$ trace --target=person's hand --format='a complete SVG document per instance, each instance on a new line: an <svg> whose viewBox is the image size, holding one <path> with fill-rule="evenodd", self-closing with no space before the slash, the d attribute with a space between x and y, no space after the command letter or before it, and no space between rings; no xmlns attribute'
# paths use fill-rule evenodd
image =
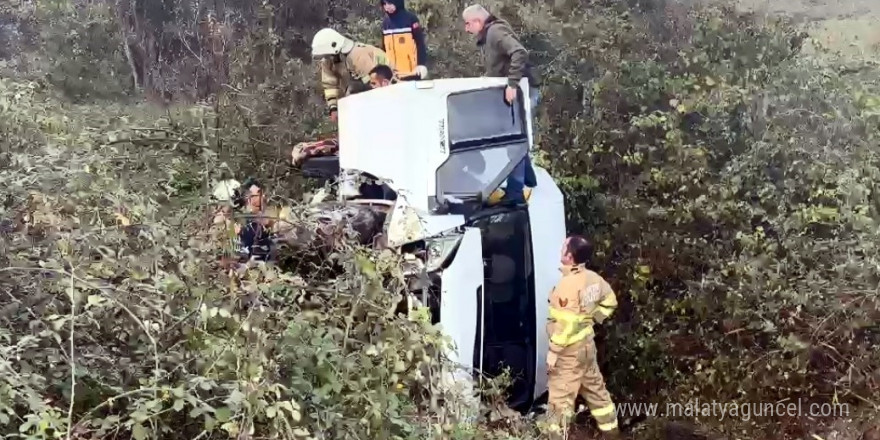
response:
<svg viewBox="0 0 880 440"><path fill-rule="evenodd" d="M418 75L420 79L427 79L428 75L428 71L426 67L422 65L418 65L420 66L416 66L414 73Z"/></svg>
<svg viewBox="0 0 880 440"><path fill-rule="evenodd" d="M330 113L330 117L331 121L335 123L336 122L338 121L337 111L336 110L332 110Z"/></svg>
<svg viewBox="0 0 880 440"><path fill-rule="evenodd" d="M558 355L556 353L552 352L548 352L546 360L547 364L547 370L548 374L552 372L555 367L556 363L558 359Z"/></svg>
<svg viewBox="0 0 880 440"><path fill-rule="evenodd" d="M505 100L508 104L512 104L517 95L517 89L513 87L509 86L508 86L505 91Z"/></svg>

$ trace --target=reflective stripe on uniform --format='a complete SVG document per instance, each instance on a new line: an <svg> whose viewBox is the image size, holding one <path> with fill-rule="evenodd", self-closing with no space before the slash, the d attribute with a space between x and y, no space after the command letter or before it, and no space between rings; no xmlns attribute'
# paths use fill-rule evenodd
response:
<svg viewBox="0 0 880 440"><path fill-rule="evenodd" d="M598 303L594 311L594 315L596 322L602 323L606 319L610 318L616 309L617 305L616 297L613 293L609 293Z"/></svg>
<svg viewBox="0 0 880 440"><path fill-rule="evenodd" d="M615 411L615 406L613 402L605 406L589 410L591 414L596 420L599 430L606 431L612 430L618 427L617 418Z"/></svg>
<svg viewBox="0 0 880 440"><path fill-rule="evenodd" d="M610 431L615 429L618 428L618 423L615 419L615 421L608 423L602 424L598 424L598 429L602 431Z"/></svg>
<svg viewBox="0 0 880 440"><path fill-rule="evenodd" d="M385 29L383 30L383 34L386 35L411 32L413 28L407 27L403 27L405 28Z"/></svg>
<svg viewBox="0 0 880 440"><path fill-rule="evenodd" d="M605 306L600 305L596 307L596 312L602 313L605 317L609 317L613 314L614 310L614 308L605 307Z"/></svg>
<svg viewBox="0 0 880 440"><path fill-rule="evenodd" d="M573 344L593 335L593 329L588 315L579 315L568 311L550 307L549 312L550 318L555 321L563 324L563 328L561 332L557 332L551 336L550 341L554 344L561 346L567 346Z"/></svg>
<svg viewBox="0 0 880 440"><path fill-rule="evenodd" d="M600 417L609 415L614 413L615 407L613 403L609 405L601 408L599 408L590 410L591 414L595 417Z"/></svg>

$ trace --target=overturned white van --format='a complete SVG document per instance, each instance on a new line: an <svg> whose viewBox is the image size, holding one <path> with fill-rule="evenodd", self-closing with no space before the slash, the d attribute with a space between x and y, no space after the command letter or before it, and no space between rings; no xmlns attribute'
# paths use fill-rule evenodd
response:
<svg viewBox="0 0 880 440"><path fill-rule="evenodd" d="M529 192L526 206L491 206L489 196L502 186L511 171L530 152L533 136L527 83L524 79L519 97L511 107L504 100L505 78L458 78L405 82L349 96L339 101L339 140L338 171L348 183L357 175L369 175L385 182L384 200L366 199L351 185L339 195L346 204L382 207L387 213L383 231L387 246L403 250L419 257L422 279L431 280L414 294L431 309L432 317L452 339L457 349L449 355L468 375L480 372L491 377L508 367L515 381L510 390L509 406L526 411L547 389L545 359L548 341L545 329L548 295L560 277L559 254L565 235L565 217L562 193L546 171L535 166L537 185ZM310 168L335 169L327 164L337 158L316 158Z"/></svg>

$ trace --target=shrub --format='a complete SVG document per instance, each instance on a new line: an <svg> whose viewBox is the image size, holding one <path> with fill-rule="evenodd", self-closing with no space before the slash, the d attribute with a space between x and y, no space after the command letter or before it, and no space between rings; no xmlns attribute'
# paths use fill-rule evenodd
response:
<svg viewBox="0 0 880 440"><path fill-rule="evenodd" d="M0 422L9 433L43 437L68 430L71 415L77 433L190 438L236 434L292 438L302 430L335 438L399 438L500 436L536 437L535 427L526 420L467 428L433 420L446 415L426 394L428 373L438 368L438 333L421 321L389 313L400 292L394 258L349 246L336 256L338 278L255 267L228 279L214 264L221 245L199 235L209 183L233 175L255 175L271 184L279 203L299 204L313 188L277 161L285 145L331 133L318 91L317 70L308 61L308 36L329 23L370 43L379 13L373 3L334 1L295 16L298 3L225 4L220 20L232 30L216 64L202 63L189 78L179 66L195 62L186 55L165 66L182 85L171 96L204 99L201 105L160 109L145 105L71 105L39 83L4 80L0 103L3 153L0 183L9 190L0 213L2 308L5 400L0 400ZM787 22L765 21L727 9L687 7L675 2L515 2L500 0L487 5L511 22L531 49L543 81L538 161L552 172L566 194L569 229L590 235L599 246L591 264L618 290L621 306L616 320L599 328L602 366L617 401L775 401L787 398L850 403L852 419L870 420L877 410L877 270L878 93L876 71L864 63L806 56L800 48L810 40ZM481 74L476 49L461 29L459 4L445 0L408 1L427 29L434 77ZM753 419L700 420L725 433L744 432L763 438L820 435L827 420ZM203 15L191 13L142 22L137 35L173 35L175 26L194 34ZM107 66L120 66L120 53L89 32L77 42ZM58 46L56 68L73 69L83 58ZM95 15L96 26L112 35L110 15ZM116 84L96 74L83 77L94 84Z"/></svg>

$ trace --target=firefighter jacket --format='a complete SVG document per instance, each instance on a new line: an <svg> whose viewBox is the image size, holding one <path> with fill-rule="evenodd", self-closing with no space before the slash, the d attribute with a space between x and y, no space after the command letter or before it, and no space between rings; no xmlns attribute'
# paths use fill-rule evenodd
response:
<svg viewBox="0 0 880 440"><path fill-rule="evenodd" d="M358 89L368 88L369 78L369 73L376 65L385 64L395 68L389 62L384 51L373 46L360 43L356 43L353 49L347 54L321 59L321 81L327 106L329 111L336 111L338 104L338 99Z"/></svg>
<svg viewBox="0 0 880 440"><path fill-rule="evenodd" d="M396 9L393 14L385 14L382 24L383 42L383 48L396 68L399 76L406 76L413 73L417 66L426 66L427 58L424 30L417 16L405 8L405 0L382 0L381 3L390 3L395 5Z"/></svg>
<svg viewBox="0 0 880 440"><path fill-rule="evenodd" d="M594 336L593 327L594 322L601 323L613 313L617 305L616 297L610 285L600 276L594 272L587 269L582 265L565 266L561 269L563 276L559 283L550 294L547 333L550 339L550 351L558 353L567 347Z"/></svg>

